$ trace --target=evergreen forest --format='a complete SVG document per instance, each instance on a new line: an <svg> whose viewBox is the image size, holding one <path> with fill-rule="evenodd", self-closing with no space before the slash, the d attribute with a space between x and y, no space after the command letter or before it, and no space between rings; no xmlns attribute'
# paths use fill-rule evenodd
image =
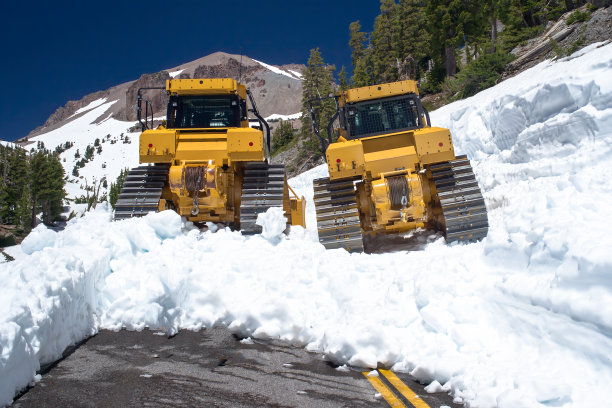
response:
<svg viewBox="0 0 612 408"><path fill-rule="evenodd" d="M57 152L48 151L40 142L38 148L28 151L18 146L8 146L0 145L0 224L13 226L12 235L19 237L25 236L36 224L38 215L42 214L42 222L47 225L52 225L60 219L60 215L63 209L63 200L66 194L64 190L65 182L65 174ZM10 245L10 243L0 243L0 246Z"/></svg>

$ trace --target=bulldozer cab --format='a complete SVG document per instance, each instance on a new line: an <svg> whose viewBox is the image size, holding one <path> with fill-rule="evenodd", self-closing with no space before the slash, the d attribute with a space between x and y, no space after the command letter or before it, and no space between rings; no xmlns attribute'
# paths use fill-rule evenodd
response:
<svg viewBox="0 0 612 408"><path fill-rule="evenodd" d="M269 162L271 149L271 138L269 124L260 114L250 91L243 85L230 78L216 79L178 79L166 80L166 87L143 87L138 89L137 98L137 118L143 132L154 127L154 112L151 100L145 100L145 114L143 119L142 112L143 92L151 90L167 91L168 99L166 120L162 124L163 128L169 130L178 130L185 129L189 132L198 129L208 129L207 132L215 132L221 129L240 128L249 128L249 113L253 114L259 124L258 130L266 129L263 135ZM251 106L247 107L247 97Z"/></svg>
<svg viewBox="0 0 612 408"><path fill-rule="evenodd" d="M242 127L242 122L247 121L246 100L241 98L237 95L171 95L169 101L167 115L167 126L169 129L194 128L215 128Z"/></svg>
<svg viewBox="0 0 612 408"><path fill-rule="evenodd" d="M425 127L425 122L421 116L418 96L412 94L395 97L346 104L342 107L342 100L340 106L340 125L342 135L345 139L349 140L389 133L410 130Z"/></svg>
<svg viewBox="0 0 612 408"><path fill-rule="evenodd" d="M340 137L346 140L352 140L419 129L430 126L429 114L422 105L418 92L417 82L408 80L391 83L350 89L332 97L309 100L311 108L310 112L314 131L321 143L322 152L326 151L328 146ZM335 99L336 113L327 124L327 138L323 138L320 134L316 109L312 108L316 101L320 107L327 99Z"/></svg>

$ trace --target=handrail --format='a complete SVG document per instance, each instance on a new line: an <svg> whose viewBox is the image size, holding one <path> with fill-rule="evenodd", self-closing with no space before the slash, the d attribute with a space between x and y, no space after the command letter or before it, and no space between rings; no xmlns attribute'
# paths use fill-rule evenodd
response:
<svg viewBox="0 0 612 408"><path fill-rule="evenodd" d="M271 144L270 129L269 125L265 119L260 115L258 111L253 97L251 92L247 88L247 94L251 103L252 108L247 110L253 113L259 121L261 125L266 128L266 142L268 153L268 161L271 162Z"/></svg>
<svg viewBox="0 0 612 408"><path fill-rule="evenodd" d="M147 124L148 110L148 106L151 105L151 116L154 114L151 100L145 100L145 121L143 124L142 117L142 111L141 107L142 99L141 90L166 90L166 87L143 87L138 89L137 94L137 119L141 126L141 130L143 131L148 128ZM153 117L152 116L151 124L151 129L153 125Z"/></svg>

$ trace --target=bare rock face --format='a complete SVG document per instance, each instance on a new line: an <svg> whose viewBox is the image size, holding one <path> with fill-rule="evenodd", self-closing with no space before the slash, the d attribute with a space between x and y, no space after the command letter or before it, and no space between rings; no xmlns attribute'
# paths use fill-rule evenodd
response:
<svg viewBox="0 0 612 408"><path fill-rule="evenodd" d="M229 58L226 62L214 65L199 65L194 72L194 78L234 78L238 79L238 77L245 78L257 71L259 71L261 67L251 66L241 66L240 62L233 58Z"/></svg>
<svg viewBox="0 0 612 408"><path fill-rule="evenodd" d="M167 79L171 79L167 71L163 71L152 74L144 74L136 81L130 85L126 93L126 99L125 108L114 117L121 120L133 121L137 119L137 93L139 88L152 87L156 87L165 88ZM143 119L146 113L145 100L151 101L153 111L150 113L165 112L168 99L166 92L162 90L148 90L143 92L142 113Z"/></svg>
<svg viewBox="0 0 612 408"><path fill-rule="evenodd" d="M607 7L611 5L612 5L612 0L588 0L589 3L593 4L593 6L598 7Z"/></svg>

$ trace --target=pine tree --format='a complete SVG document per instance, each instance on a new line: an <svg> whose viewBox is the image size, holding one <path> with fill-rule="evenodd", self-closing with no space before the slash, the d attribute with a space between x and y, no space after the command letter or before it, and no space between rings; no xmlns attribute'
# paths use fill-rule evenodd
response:
<svg viewBox="0 0 612 408"><path fill-rule="evenodd" d="M89 144L86 148L84 157L85 159L85 161L89 161L93 159L94 153L94 147L90 145Z"/></svg>
<svg viewBox="0 0 612 408"><path fill-rule="evenodd" d="M339 86L341 91L345 91L350 88L349 87L348 79L346 70L344 66L343 65L338 75Z"/></svg>
<svg viewBox="0 0 612 408"><path fill-rule="evenodd" d="M400 79L411 79L416 80L420 78L419 64L427 57L430 43L430 35L426 28L427 24L426 6L424 2L419 0L400 0L398 10L398 17L395 41L397 42L397 47L398 73Z"/></svg>
<svg viewBox="0 0 612 408"><path fill-rule="evenodd" d="M292 126L291 122L281 120L277 128L273 131L272 146L272 154L276 154L278 150L287 145L294 139L295 135L295 131Z"/></svg>
<svg viewBox="0 0 612 408"><path fill-rule="evenodd" d="M358 61L364 57L366 51L367 45L367 34L361 31L361 26L359 20L354 22L350 23L349 28L350 37L349 44L352 54L352 64L353 68L356 68Z"/></svg>
<svg viewBox="0 0 612 408"><path fill-rule="evenodd" d="M2 179L0 182L0 221L18 226L24 231L29 231L29 218L24 216L24 196L26 200L25 211L29 208L27 202L29 185L28 187L29 169L27 155L26 151L19 147L2 147L1 159L2 163Z"/></svg>
<svg viewBox="0 0 612 408"><path fill-rule="evenodd" d="M112 181L110 187L108 196L108 200L111 205L114 210L115 208L117 200L118 202L118 197L120 192L123 187L124 182L129 170L127 168L122 170L114 183Z"/></svg>
<svg viewBox="0 0 612 408"><path fill-rule="evenodd" d="M380 13L376 18L374 24L374 30L372 34L372 57L374 69L374 82L380 83L396 81L399 76L397 58L398 54L396 38L397 39L398 24L397 19L399 10L397 5L394 0L381 0Z"/></svg>
<svg viewBox="0 0 612 408"><path fill-rule="evenodd" d="M482 39L484 31L484 24L486 20L482 3L475 0L429 0L427 7L427 15L431 37L432 49L435 55L436 62L444 64L447 76L453 76L457 73L456 50L459 45L469 43L473 44Z"/></svg>
<svg viewBox="0 0 612 408"><path fill-rule="evenodd" d="M51 225L58 220L63 208L63 200L65 196L64 185L65 185L64 174L64 170L58 156L44 150L39 150L31 155L30 160L31 173L32 211L32 225L35 225L35 218L38 211L42 211L42 219L44 224Z"/></svg>
<svg viewBox="0 0 612 408"><path fill-rule="evenodd" d="M375 74L375 70L374 63L372 57L372 53L368 51L364 55L364 57L358 61L356 66L353 72L353 76L351 81L354 87L360 87L372 85L376 84Z"/></svg>
<svg viewBox="0 0 612 408"><path fill-rule="evenodd" d="M302 136L306 141L307 148L317 157L321 156L321 151L319 141L314 135L310 113L310 108L311 104L314 111L318 119L321 137L327 138L327 124L336 111L334 99L328 98L333 95L333 72L336 68L332 65L327 65L324 61L318 48L311 50L307 66L303 73L302 92Z"/></svg>
<svg viewBox="0 0 612 408"><path fill-rule="evenodd" d="M361 26L358 20L350 24L349 29L350 36L349 47L351 48L352 54L353 75L351 81L354 86L358 87L370 85L374 83L373 75L374 71L372 56L372 50L369 46L368 41L369 43L368 35L361 31Z"/></svg>

